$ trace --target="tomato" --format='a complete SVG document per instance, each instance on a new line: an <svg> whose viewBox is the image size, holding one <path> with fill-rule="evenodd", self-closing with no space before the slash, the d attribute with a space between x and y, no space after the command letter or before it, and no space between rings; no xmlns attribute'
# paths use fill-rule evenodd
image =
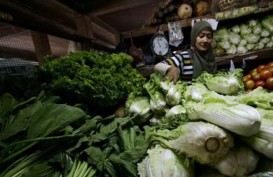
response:
<svg viewBox="0 0 273 177"><path fill-rule="evenodd" d="M269 67L273 66L273 61L271 62L270 62L265 66Z"/></svg>
<svg viewBox="0 0 273 177"><path fill-rule="evenodd" d="M244 83L246 89L248 90L249 89L253 89L255 87L255 83L253 79L252 81L251 79L247 81Z"/></svg>
<svg viewBox="0 0 273 177"><path fill-rule="evenodd" d="M251 76L256 74L257 73L257 69L256 68L250 71Z"/></svg>
<svg viewBox="0 0 273 177"><path fill-rule="evenodd" d="M252 75L252 79L255 81L260 80L261 76L261 74L259 73L254 74Z"/></svg>
<svg viewBox="0 0 273 177"><path fill-rule="evenodd" d="M246 74L248 75L243 76L243 82L245 82L251 79L251 75L250 74Z"/></svg>
<svg viewBox="0 0 273 177"><path fill-rule="evenodd" d="M273 75L268 69L265 69L261 71L260 74L260 78L263 80L265 80Z"/></svg>
<svg viewBox="0 0 273 177"><path fill-rule="evenodd" d="M267 69L273 74L273 66L269 66Z"/></svg>
<svg viewBox="0 0 273 177"><path fill-rule="evenodd" d="M269 77L268 79L267 77L266 84L266 88L272 90L273 88L273 77Z"/></svg>
<svg viewBox="0 0 273 177"><path fill-rule="evenodd" d="M261 80L257 80L255 83L255 87L254 85L255 88L260 87L264 87L266 85L265 81Z"/></svg>
<svg viewBox="0 0 273 177"><path fill-rule="evenodd" d="M259 73L266 68L266 65L259 65L256 69L258 73Z"/></svg>

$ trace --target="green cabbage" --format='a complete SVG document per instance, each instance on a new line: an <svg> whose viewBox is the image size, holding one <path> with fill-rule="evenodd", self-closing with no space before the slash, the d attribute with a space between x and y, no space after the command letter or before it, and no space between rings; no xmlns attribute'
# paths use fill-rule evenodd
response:
<svg viewBox="0 0 273 177"><path fill-rule="evenodd" d="M230 48L231 45L229 41L228 40L224 40L224 41L217 42L217 45L224 49L226 49L226 50Z"/></svg>
<svg viewBox="0 0 273 177"><path fill-rule="evenodd" d="M272 32L273 30L273 18L270 16L268 16L262 20L261 23L263 27L267 30Z"/></svg>
<svg viewBox="0 0 273 177"><path fill-rule="evenodd" d="M189 119L194 120L199 120L201 119L217 125L226 129L232 132L242 136L250 136L255 134L259 131L261 123L261 117L258 111L254 108L250 106L245 104L233 103L232 102L228 103L223 99L221 103L219 97L216 102L212 99L206 100L205 97L203 102L189 102L185 105Z"/></svg>
<svg viewBox="0 0 273 177"><path fill-rule="evenodd" d="M238 94L238 92L240 92L244 90L244 85L241 78L243 74L242 69L236 69L232 72L220 72L216 74L211 74L207 72L203 72L196 80L196 82L199 82L205 84L209 90L215 91L222 94L231 95Z"/></svg>
<svg viewBox="0 0 273 177"><path fill-rule="evenodd" d="M238 45L240 43L241 39L240 35L233 32L230 32L229 35L229 40L231 44L233 44Z"/></svg>
<svg viewBox="0 0 273 177"><path fill-rule="evenodd" d="M237 53L237 49L236 45L229 45L231 46L227 49L226 50L226 54L233 55Z"/></svg>
<svg viewBox="0 0 273 177"><path fill-rule="evenodd" d="M229 37L229 33L227 29L228 28L222 28L220 29L219 29L215 32L214 37L215 40L218 41L227 41Z"/></svg>
<svg viewBox="0 0 273 177"><path fill-rule="evenodd" d="M234 25L231 29L232 32L239 34L240 32L240 26L238 25Z"/></svg>
<svg viewBox="0 0 273 177"><path fill-rule="evenodd" d="M140 177L193 177L192 165L187 159L180 157L179 157L169 149L164 148L158 145L148 150L148 156L141 162L137 164L138 173Z"/></svg>
<svg viewBox="0 0 273 177"><path fill-rule="evenodd" d="M262 32L263 29L262 28L261 24L257 24L256 26L253 26L253 30L252 28L253 34L258 35Z"/></svg>
<svg viewBox="0 0 273 177"><path fill-rule="evenodd" d="M260 36L258 35L252 34L249 34L241 36L249 43L254 44L259 42Z"/></svg>
<svg viewBox="0 0 273 177"><path fill-rule="evenodd" d="M247 25L245 24L241 24L240 27L240 34L243 35L248 35L252 33L252 32L251 28Z"/></svg>
<svg viewBox="0 0 273 177"><path fill-rule="evenodd" d="M255 152L250 148L246 146L237 146L232 149L220 160L212 165L215 168L221 173L227 176L238 177L242 177L251 174L255 169L257 165L259 158L258 154Z"/></svg>
<svg viewBox="0 0 273 177"><path fill-rule="evenodd" d="M160 145L171 149L180 155L185 155L188 157L192 158L198 162L202 164L207 164L212 163L217 161L225 155L230 149L233 145L233 137L228 132L221 128L215 125L208 123L200 121L196 121L194 122L187 122L172 130L158 130L156 133L152 134L151 140Z"/></svg>
<svg viewBox="0 0 273 177"><path fill-rule="evenodd" d="M248 51L247 47L243 46L238 46L237 49L237 53L242 54L249 52Z"/></svg>
<svg viewBox="0 0 273 177"><path fill-rule="evenodd" d="M271 159L273 159L273 141L272 143L273 137L273 119L272 114L273 116L273 110L269 110L259 109L258 110L262 118L261 121L261 126L259 132L254 135L250 137L242 138L242 139L246 141L249 146L267 157Z"/></svg>

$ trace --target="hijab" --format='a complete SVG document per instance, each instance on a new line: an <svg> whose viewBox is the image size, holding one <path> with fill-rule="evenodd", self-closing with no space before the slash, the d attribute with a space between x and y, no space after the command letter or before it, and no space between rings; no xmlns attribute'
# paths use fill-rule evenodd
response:
<svg viewBox="0 0 273 177"><path fill-rule="evenodd" d="M196 48L196 39L198 35L203 29L208 28L211 32L213 35L213 31L211 26L208 22L204 21L200 21L196 23L195 23L191 31L191 36L192 48L189 52L191 56L193 64L193 69L194 67L193 74L193 79L197 78L199 76L205 71L209 72L210 73L215 73L217 69L217 67L212 47L209 47L209 49L207 51L203 52L198 51Z"/></svg>

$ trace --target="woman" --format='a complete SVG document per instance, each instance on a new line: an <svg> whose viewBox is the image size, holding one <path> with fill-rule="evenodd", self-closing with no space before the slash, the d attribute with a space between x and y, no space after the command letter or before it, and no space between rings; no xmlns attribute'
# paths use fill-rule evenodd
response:
<svg viewBox="0 0 273 177"><path fill-rule="evenodd" d="M190 85L192 79L194 79L201 75L205 71L212 73L216 73L217 67L212 47L213 37L213 30L211 26L208 22L204 21L200 21L195 23L191 31L192 48L186 51L184 51L165 60L155 65L154 71L163 74L166 78L176 82L180 79L183 81L187 81Z"/></svg>

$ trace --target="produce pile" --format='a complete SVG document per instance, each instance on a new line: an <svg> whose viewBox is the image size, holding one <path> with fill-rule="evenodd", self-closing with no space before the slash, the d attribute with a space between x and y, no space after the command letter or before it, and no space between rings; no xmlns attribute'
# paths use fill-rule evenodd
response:
<svg viewBox="0 0 273 177"><path fill-rule="evenodd" d="M0 98L0 172L0 177L23 176L33 177L46 176L84 177L88 176L115 177L125 176L130 177L146 177L150 176L161 177L179 176L188 177L222 177L227 176L236 177L247 176L252 177L272 175L273 163L272 135L273 119L273 93L259 87L250 92L245 92L243 80L243 73L241 69L236 69L232 72L220 72L216 74L210 74L205 72L189 86L179 81L175 84L155 73L151 75L144 85L129 94L125 104L125 115L119 117L112 115L106 117L88 115L81 104L72 105L62 104L60 96L49 96L43 91L38 95L25 100L18 100L8 93L2 94Z"/></svg>
<svg viewBox="0 0 273 177"><path fill-rule="evenodd" d="M273 89L273 62L270 62L266 64L262 64L255 68L250 71L249 72L249 73L244 76L243 75L243 80L245 87L245 88L247 91L251 91L256 88L258 87L262 87L268 90L268 91L272 91Z"/></svg>
<svg viewBox="0 0 273 177"><path fill-rule="evenodd" d="M241 54L246 53L250 51L255 51L259 50L273 47L273 39L272 35L273 31L273 16L267 16L261 19L251 19L246 22L228 27L221 27L215 32L214 37L216 44L215 48L214 48L216 57L217 56Z"/></svg>
<svg viewBox="0 0 273 177"><path fill-rule="evenodd" d="M88 104L94 107L98 106L104 108L113 106L122 101L133 91L145 83L145 79L136 69L132 67L132 62L133 60L131 56L125 53L114 53L112 54L104 52L90 51L79 51L60 58L54 58L50 56L45 59L42 65L39 66L38 75L39 79L42 83L43 88L49 92L62 97L62 99L69 103L83 103Z"/></svg>

